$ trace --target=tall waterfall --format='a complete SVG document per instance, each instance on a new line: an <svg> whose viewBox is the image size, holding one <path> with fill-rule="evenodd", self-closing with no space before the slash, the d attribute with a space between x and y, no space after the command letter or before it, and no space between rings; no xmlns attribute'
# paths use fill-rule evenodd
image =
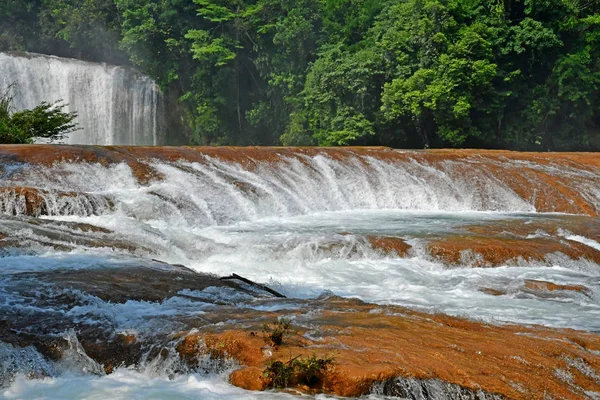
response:
<svg viewBox="0 0 600 400"><path fill-rule="evenodd" d="M0 88L3 89L14 83L15 106L18 110L34 108L43 101L50 102L61 100L68 104L67 110L78 112L77 123L81 129L68 135L62 141L68 144L119 145L154 145L161 144L159 124L162 119L162 102L160 90L152 79L123 67L94 63L43 55L29 54L0 53Z"/></svg>

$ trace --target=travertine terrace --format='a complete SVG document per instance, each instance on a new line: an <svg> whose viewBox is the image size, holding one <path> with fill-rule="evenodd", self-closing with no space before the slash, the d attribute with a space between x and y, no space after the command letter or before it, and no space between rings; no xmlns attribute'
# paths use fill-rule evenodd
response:
<svg viewBox="0 0 600 400"><path fill-rule="evenodd" d="M231 384L250 390L269 390L273 383L264 373L271 364L315 357L334 360L311 385L293 381L292 389L312 394L323 392L342 396L393 395L415 398L445 398L586 399L600 394L600 282L600 158L590 153L528 153L469 150L399 151L387 148L123 147L30 145L0 147L0 297L5 299L0 320L0 341L15 354L38 354L33 367L14 366L31 378L56 375L58 366L79 365L102 376L127 367L141 370L162 365L171 376L209 371L226 375ZM292 325L280 346L268 342L264 326L279 318L288 318ZM0 384L9 387L16 375L0 369ZM288 298L275 298L259 285L270 286ZM255 284L220 277L240 274Z"/></svg>

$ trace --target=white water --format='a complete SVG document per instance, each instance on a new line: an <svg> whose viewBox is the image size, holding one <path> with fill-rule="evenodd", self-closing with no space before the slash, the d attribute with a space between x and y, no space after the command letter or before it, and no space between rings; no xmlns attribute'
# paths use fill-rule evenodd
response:
<svg viewBox="0 0 600 400"><path fill-rule="evenodd" d="M85 376L65 376L32 381L20 376L12 387L6 390L2 395L7 399L40 399L49 400L82 399L146 400L181 399L230 400L245 399L249 400L256 399L293 399L309 397L281 393L269 392L252 393L235 387L226 383L226 376L208 376L201 374L182 375L172 379L164 377L150 377L144 373L123 369L105 377ZM310 398L327 399L332 397L322 395Z"/></svg>
<svg viewBox="0 0 600 400"><path fill-rule="evenodd" d="M596 264L555 254L539 264L521 262L497 268L473 268L466 257L464 265L451 268L431 259L421 246L428 237L462 231L466 225L487 224L505 220L523 224L547 219L560 228L570 216L536 213L533 205L493 177L481 175L479 184L474 186L472 177L451 175L451 162L443 170L414 162L395 164L366 157L342 162L319 156L286 160L276 165L259 165L252 172L238 165L207 158L202 163L153 161L152 166L166 178L140 186L127 165L58 164L50 168L13 164L0 179L0 186L28 186L50 190L46 198L49 215L31 224L28 218L20 216L24 210L23 198L0 197L0 211L13 216L0 219L4 232L19 240L24 248L5 250L0 279L16 272L51 270L55 268L91 268L105 264L125 264L153 258L220 275L238 274L270 286L293 299L276 306L283 310L303 307L296 299L316 298L326 292L381 304L396 304L431 312L440 312L496 323L512 322L600 331L600 268ZM62 374L43 380L19 379L3 393L7 398L104 398L108 392L115 398L222 398L289 397L282 394L256 394L241 391L225 383L222 375L205 376L192 373L182 376L154 375L144 371L118 370L114 375L99 377ZM208 310L200 303L176 297L160 303L132 301L114 305L88 295L87 306L64 311L71 317L97 320L102 327L107 324L120 331L149 332L170 327L164 320L174 316L200 315ZM407 258L384 254L369 245L366 235L400 236L414 247ZM588 287L589 293L567 291L540 295L524 287L527 279ZM198 298L216 296L240 307L268 310L271 305L208 289L193 296ZM14 311L28 304L4 291L3 306ZM97 200L91 209L81 197L59 198L55 193L77 191ZM108 229L112 232L83 232L64 223L85 223ZM596 248L596 240L561 232L565 238ZM502 296L491 296L481 290L494 289L507 292ZM95 240L113 244L98 248L91 245ZM70 251L56 251L55 245L70 247ZM591 188L587 196L597 200Z"/></svg>
<svg viewBox="0 0 600 400"><path fill-rule="evenodd" d="M331 290L335 295L359 297L365 301L406 305L421 309L496 321L545 324L550 326L600 330L599 282L600 270L596 264L552 254L544 263L520 263L492 269L473 268L466 253L463 268L449 268L431 259L423 248L423 239L461 231L464 226L509 221L518 224L547 220L560 229L568 220L568 216L534 213L535 207L492 176L475 186L470 177L453 176L451 163L444 170L413 162L396 164L368 157L337 161L319 156L287 159L277 164L260 164L253 170L207 157L204 162L151 162L152 167L164 175L163 179L140 185L126 164L107 166L82 162L57 164L51 168L14 164L2 178L5 186L25 186L45 188L48 214L45 225L33 225L16 217L2 222L11 235L30 246L18 254L45 254L44 258L23 261L19 257L2 259L6 271L25 265L52 265L56 245L71 247L73 254L106 257L115 253L185 265L198 271L226 275L236 273L260 282L266 282L290 297L309 298ZM575 292L543 300L523 290L525 279L539 279L561 284L580 284L592 289L588 295ZM401 258L385 255L370 247L367 235L397 236L414 246L409 258ZM0 211L17 216L25 210L22 197L0 196ZM112 232L78 232L57 221L89 224L108 229ZM558 230L560 236L596 248L598 242ZM507 296L493 296L483 293L481 289L507 289ZM82 196L58 197L53 193L80 191ZM101 241L112 248L89 247L95 241ZM562 171L572 176L577 171Z"/></svg>
<svg viewBox="0 0 600 400"><path fill-rule="evenodd" d="M271 392L249 392L226 383L228 373L232 370L232 366L214 367L221 372L209 374L203 373L194 373L173 375L171 370L179 361L173 357L162 360L158 363L154 360L150 360L136 369L130 368L120 368L109 375L91 374L84 370L90 363L63 362L48 363L33 348L18 349L10 345L0 343L0 377L7 367L16 366L13 361L21 362L20 366L26 365L28 369L15 377L10 387L4 389L0 388L0 399L34 399L55 400L76 399L101 400L109 398L117 400L204 399L208 400L217 399L264 399L281 400L310 397L298 393L290 394ZM30 380L26 375L41 372L57 376ZM328 399L333 398L325 395L309 396L315 399Z"/></svg>
<svg viewBox="0 0 600 400"><path fill-rule="evenodd" d="M155 145L161 142L159 135L159 125L161 118L161 95L158 86L149 78L136 73L125 68L103 64L85 62L78 60L32 54L20 55L0 53L0 90L3 91L14 83L15 106L17 110L34 108L44 101L52 103L61 100L69 106L65 109L79 113L76 121L81 129L70 134L60 141L69 144L122 145Z"/></svg>

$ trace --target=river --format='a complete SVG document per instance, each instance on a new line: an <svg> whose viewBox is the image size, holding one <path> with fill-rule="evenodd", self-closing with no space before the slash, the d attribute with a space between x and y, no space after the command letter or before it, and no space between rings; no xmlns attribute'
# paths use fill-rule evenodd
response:
<svg viewBox="0 0 600 400"><path fill-rule="evenodd" d="M309 313L315 311L313 302L330 296L356 298L375 306L399 306L427 314L444 314L491 325L520 324L600 333L600 280L599 253L600 171L593 156L589 162L575 154L542 156L505 152L405 152L388 149L260 149L49 147L8 146L0 148L0 311L14 321L47 318L49 322L35 326L46 334L69 338L72 349L58 360L49 359L34 348L5 343L0 348L0 395L9 398L144 398L296 398L286 393L246 391L229 384L227 378L236 363L198 368L181 367L178 355L140 361L134 366L118 366L109 374L79 345L77 329L66 329L70 324L149 338L178 332L191 318L204 319L216 303L247 312ZM164 263L183 266L197 272L225 276L236 274L266 285L288 297L284 301L240 293L226 288L180 289L175 295L159 301L133 298L116 301L76 286L46 286L45 277L59 274L142 265L157 269ZM446 398L457 398L450 389L439 390ZM381 398L375 386L368 398ZM214 324L228 324L224 318Z"/></svg>

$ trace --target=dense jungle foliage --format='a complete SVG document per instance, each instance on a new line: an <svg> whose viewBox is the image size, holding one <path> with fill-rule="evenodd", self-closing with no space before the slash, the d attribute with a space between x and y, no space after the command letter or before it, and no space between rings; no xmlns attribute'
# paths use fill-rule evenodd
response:
<svg viewBox="0 0 600 400"><path fill-rule="evenodd" d="M25 50L120 64L131 63L157 80L166 92L177 97L183 103L193 144L386 145L397 147L477 147L540 150L600 150L600 1L591 0L3 0L0 6L0 50Z"/></svg>

